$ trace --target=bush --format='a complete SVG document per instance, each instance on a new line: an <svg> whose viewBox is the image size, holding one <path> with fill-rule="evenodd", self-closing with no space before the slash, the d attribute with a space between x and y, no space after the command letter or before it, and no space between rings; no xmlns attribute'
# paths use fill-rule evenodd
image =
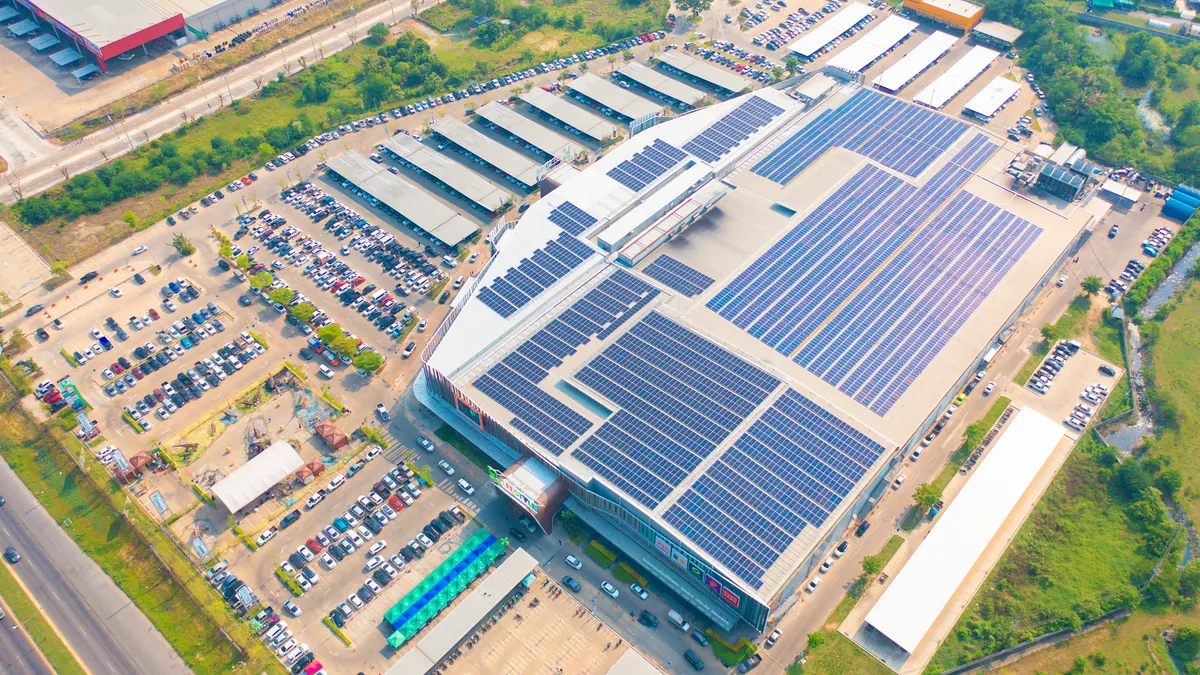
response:
<svg viewBox="0 0 1200 675"><path fill-rule="evenodd" d="M297 582L285 573L279 567L275 567L275 574L283 584L286 587L292 592L294 596L298 597L302 595L303 591Z"/></svg>
<svg viewBox="0 0 1200 675"><path fill-rule="evenodd" d="M234 526L232 529L235 535L236 535L249 547L252 552L258 550L258 545L238 526Z"/></svg>
<svg viewBox="0 0 1200 675"><path fill-rule="evenodd" d="M619 580L626 583L636 583L644 588L648 585L645 578L625 562L621 562L613 570L613 576Z"/></svg>
<svg viewBox="0 0 1200 675"><path fill-rule="evenodd" d="M214 498L210 495L197 484L192 481L191 486L193 490L203 502L210 506L214 506Z"/></svg>
<svg viewBox="0 0 1200 675"><path fill-rule="evenodd" d="M604 569L610 568L616 560L616 556L597 540L592 540L585 549L585 553Z"/></svg>
<svg viewBox="0 0 1200 675"><path fill-rule="evenodd" d="M335 625L329 616L324 616L323 622L339 639L343 641L345 645L349 647L353 646L352 642L347 635Z"/></svg>

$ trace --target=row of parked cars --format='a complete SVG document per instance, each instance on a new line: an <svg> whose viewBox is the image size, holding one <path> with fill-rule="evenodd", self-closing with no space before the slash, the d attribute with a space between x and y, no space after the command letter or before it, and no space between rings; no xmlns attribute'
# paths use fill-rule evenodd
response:
<svg viewBox="0 0 1200 675"><path fill-rule="evenodd" d="M1081 343L1072 340L1070 341L1060 341L1042 363L1036 372L1032 375L1027 383L1029 388L1043 395L1048 393L1056 376L1066 364L1067 359L1076 354L1081 347Z"/></svg>
<svg viewBox="0 0 1200 675"><path fill-rule="evenodd" d="M315 655L305 643L297 645L287 624L272 607L268 606L258 612L253 618L252 625L258 626L258 635L263 642L273 649L290 669L292 675L298 675L303 672L307 675L326 675L323 665L317 660ZM294 603L288 601L283 604L285 609L292 611L295 607Z"/></svg>
<svg viewBox="0 0 1200 675"><path fill-rule="evenodd" d="M697 48L695 52L697 56L721 65L741 75L763 83L771 82L773 76L771 70L764 65L763 68L758 68L722 54L717 49L703 48ZM770 63L765 57L761 57L763 61Z"/></svg>
<svg viewBox="0 0 1200 675"><path fill-rule="evenodd" d="M136 383L153 372L165 367L205 340L225 331L225 325L218 317L220 309L210 301L207 306L200 308L189 316L184 316L163 330L156 331L156 338L164 346L161 350L151 341L132 349L133 363L122 357L100 372L105 381L104 392L112 397L134 388ZM161 317L152 308L149 313L137 321L146 325ZM110 326L115 322L109 317Z"/></svg>
<svg viewBox="0 0 1200 675"><path fill-rule="evenodd" d="M195 361L192 367L178 373L173 380L166 381L152 391L122 408L143 432L153 427L147 418L153 408L155 415L164 420L191 401L201 399L205 392L218 387L229 376L265 352L265 348L247 332L243 332L221 347L209 357ZM179 355L183 348L177 343L163 350Z"/></svg>

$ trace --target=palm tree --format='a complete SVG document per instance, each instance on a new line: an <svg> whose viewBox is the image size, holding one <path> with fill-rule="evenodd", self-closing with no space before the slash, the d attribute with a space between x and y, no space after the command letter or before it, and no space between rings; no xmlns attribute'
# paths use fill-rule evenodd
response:
<svg viewBox="0 0 1200 675"><path fill-rule="evenodd" d="M1103 289L1103 281L1099 276L1091 275L1083 280L1081 284L1082 289L1087 296L1095 296Z"/></svg>

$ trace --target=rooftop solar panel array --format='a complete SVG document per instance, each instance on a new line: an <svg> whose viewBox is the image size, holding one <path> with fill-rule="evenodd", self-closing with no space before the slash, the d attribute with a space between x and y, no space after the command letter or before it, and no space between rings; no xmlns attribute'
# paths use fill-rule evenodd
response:
<svg viewBox="0 0 1200 675"><path fill-rule="evenodd" d="M656 179L669 173L670 170L682 162L687 156L683 151L660 139L656 139L652 143L608 171L606 175L635 192L639 192Z"/></svg>
<svg viewBox="0 0 1200 675"><path fill-rule="evenodd" d="M474 381L475 387L514 414L510 425L555 455L561 454L591 428L592 423L538 386L547 378L549 369L562 365L563 360L593 338L603 340L659 294L652 286L622 270L618 270L580 298L566 310Z"/></svg>
<svg viewBox="0 0 1200 675"><path fill-rule="evenodd" d="M864 167L709 301L708 307L780 353L790 355L949 198L997 148L979 135L918 189L873 166Z"/></svg>
<svg viewBox="0 0 1200 675"><path fill-rule="evenodd" d="M479 291L478 297L481 302L506 319L596 252L591 246L564 232L527 258L523 258L519 263Z"/></svg>
<svg viewBox="0 0 1200 675"><path fill-rule="evenodd" d="M686 296L691 297L703 293L715 280L695 270L689 266L663 253L643 270L644 274L664 284L670 288Z"/></svg>
<svg viewBox="0 0 1200 675"><path fill-rule="evenodd" d="M553 209L548 217L549 220L573 236L578 236L597 222L596 218L579 207L568 201L561 204Z"/></svg>
<svg viewBox="0 0 1200 675"><path fill-rule="evenodd" d="M577 380L621 408L571 455L642 504L652 510L765 401L780 382L775 377L657 312L651 312L577 373Z"/></svg>
<svg viewBox="0 0 1200 675"><path fill-rule="evenodd" d="M841 147L868 157L892 169L913 177L919 175L967 130L968 125L893 97L862 88L838 108L827 109L772 151L752 168L753 172L780 184L787 184L832 147Z"/></svg>
<svg viewBox="0 0 1200 675"><path fill-rule="evenodd" d="M733 110L685 144L682 149L703 161L711 163L718 160L782 113L784 109L757 96L752 96Z"/></svg>
<svg viewBox="0 0 1200 675"><path fill-rule="evenodd" d="M665 512L665 520L744 580L759 588L766 572L806 526L820 527L884 452L884 448L803 395L788 388L758 420Z"/></svg>
<svg viewBox="0 0 1200 675"><path fill-rule="evenodd" d="M876 413L885 414L1042 232L1041 228L970 194L961 193L924 229L796 356L796 361Z"/></svg>

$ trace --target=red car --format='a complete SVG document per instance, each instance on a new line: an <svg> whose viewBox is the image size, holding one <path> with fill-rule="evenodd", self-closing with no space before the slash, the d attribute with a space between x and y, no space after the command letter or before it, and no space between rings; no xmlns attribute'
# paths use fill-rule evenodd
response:
<svg viewBox="0 0 1200 675"><path fill-rule="evenodd" d="M148 311L149 316L154 320L158 320L161 318L158 312L154 308L150 308Z"/></svg>
<svg viewBox="0 0 1200 675"><path fill-rule="evenodd" d="M163 401L166 397L165 392L160 388L158 388L153 391L153 397L158 401Z"/></svg>
<svg viewBox="0 0 1200 675"><path fill-rule="evenodd" d="M134 376L136 380L141 380L146 376L142 373L140 369L135 368L131 371Z"/></svg>
<svg viewBox="0 0 1200 675"><path fill-rule="evenodd" d="M405 504L396 495L390 495L387 501L388 505L397 511L403 510Z"/></svg>
<svg viewBox="0 0 1200 675"><path fill-rule="evenodd" d="M114 374L120 374L124 372L125 368L115 361L110 367Z"/></svg>
<svg viewBox="0 0 1200 675"><path fill-rule="evenodd" d="M323 546L317 541L313 539L310 539L306 542L306 546L315 554L319 554L323 551Z"/></svg>

